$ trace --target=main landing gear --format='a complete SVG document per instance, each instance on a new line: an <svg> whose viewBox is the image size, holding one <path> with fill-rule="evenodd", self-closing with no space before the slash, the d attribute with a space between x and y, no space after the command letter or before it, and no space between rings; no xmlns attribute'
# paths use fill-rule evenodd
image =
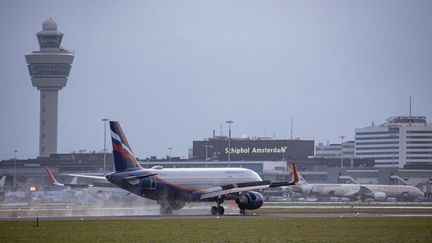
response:
<svg viewBox="0 0 432 243"><path fill-rule="evenodd" d="M223 215L224 213L224 207L222 206L212 206L211 209L211 214L214 215Z"/></svg>
<svg viewBox="0 0 432 243"><path fill-rule="evenodd" d="M173 211L173 208L168 204L170 203L164 202L158 202L160 205L160 215L172 215Z"/></svg>
<svg viewBox="0 0 432 243"><path fill-rule="evenodd" d="M214 215L223 215L225 210L224 211L224 207L220 205L223 203L223 198L219 197L216 202L217 202L217 206L212 206L211 209L211 214Z"/></svg>

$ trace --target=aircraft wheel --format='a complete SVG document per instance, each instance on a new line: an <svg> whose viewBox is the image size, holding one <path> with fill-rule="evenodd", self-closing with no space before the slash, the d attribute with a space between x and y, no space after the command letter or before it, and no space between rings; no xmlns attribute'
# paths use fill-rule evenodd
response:
<svg viewBox="0 0 432 243"><path fill-rule="evenodd" d="M218 208L216 206L212 206L211 209L211 214L213 215L217 215L218 213Z"/></svg>
<svg viewBox="0 0 432 243"><path fill-rule="evenodd" d="M172 215L173 211L173 209L169 206L165 205L161 205L160 211L160 215Z"/></svg>
<svg viewBox="0 0 432 243"><path fill-rule="evenodd" d="M246 215L246 210L244 209L240 209L240 214L242 215Z"/></svg>
<svg viewBox="0 0 432 243"><path fill-rule="evenodd" d="M220 206L219 206L217 210L219 215L223 215L224 213L224 207Z"/></svg>

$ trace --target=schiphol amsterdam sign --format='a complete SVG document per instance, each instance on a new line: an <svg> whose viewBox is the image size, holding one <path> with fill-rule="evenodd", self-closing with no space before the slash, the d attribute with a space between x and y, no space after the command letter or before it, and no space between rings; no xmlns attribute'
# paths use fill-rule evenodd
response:
<svg viewBox="0 0 432 243"><path fill-rule="evenodd" d="M279 147L262 148L252 147L239 147L225 148L225 154L229 154L227 153L234 154L273 154L286 153L287 147L288 146L281 146Z"/></svg>

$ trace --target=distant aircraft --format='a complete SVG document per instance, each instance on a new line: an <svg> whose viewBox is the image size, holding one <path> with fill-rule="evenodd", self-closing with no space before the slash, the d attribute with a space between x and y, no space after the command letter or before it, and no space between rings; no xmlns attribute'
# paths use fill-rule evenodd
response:
<svg viewBox="0 0 432 243"><path fill-rule="evenodd" d="M406 201L415 199L424 196L424 193L417 187L406 185L391 185L369 184L315 184L309 183L302 177L300 173L296 171L299 181L295 187L300 188L304 196L309 197L347 197L354 201L359 199L364 200L371 198L377 201L384 201L389 198L394 198ZM288 167L291 173L294 173L292 168Z"/></svg>
<svg viewBox="0 0 432 243"><path fill-rule="evenodd" d="M54 190L52 191L48 190L38 191L34 192L32 199L33 202L44 203L71 203L80 204L84 203L86 204L90 203L92 204L97 202L97 200L86 192L81 190L73 190L79 188L85 188L89 185L81 185L77 184L77 177L73 178L72 182L69 184L62 184L57 181L49 169L45 167L49 176L50 183L57 186L67 187L66 189L60 190Z"/></svg>
<svg viewBox="0 0 432 243"><path fill-rule="evenodd" d="M211 206L211 215L223 215L225 210L221 204L226 200L234 200L238 206L241 214L245 214L247 210L254 210L260 208L263 204L263 195L253 190L275 187L295 185L297 181L295 166L293 164L294 176L293 182L272 182L268 180L263 181L257 173L251 170L242 168L164 168L161 166L157 166L147 169L140 166L133 153L123 132L119 123L115 121L110 121L115 168L115 172L111 173L106 176L107 180L123 189L140 196L154 200L160 205L160 214L165 215L172 214L173 210L177 210L183 208L187 202L216 202L216 206ZM104 179L106 177L90 176L81 175L81 177Z"/></svg>
<svg viewBox="0 0 432 243"><path fill-rule="evenodd" d="M315 184L309 183L303 178L301 174L297 170L297 176L298 174L299 181L293 188L295 191L300 192L306 197L310 198L331 197L343 197L348 198L353 201L358 200L360 195L361 186L358 184ZM288 166L290 173L292 173L292 168Z"/></svg>
<svg viewBox="0 0 432 243"><path fill-rule="evenodd" d="M45 167L51 185L69 188L69 192L71 188L72 189L77 192L79 191L73 189L81 189L93 197L98 200L103 200L107 203L107 200L113 200L117 203L120 202L124 202L124 200L132 200L136 198L141 198L133 194L126 192L122 189L108 182L104 183L94 184L77 184L78 177L82 177L82 174L66 174L74 177L71 183L59 183L49 168ZM86 177L91 177L92 179L94 175L86 175ZM97 177L99 180L100 176Z"/></svg>
<svg viewBox="0 0 432 243"><path fill-rule="evenodd" d="M4 186L6 178L6 176L2 176L0 180L0 202L3 202L5 199L5 195Z"/></svg>

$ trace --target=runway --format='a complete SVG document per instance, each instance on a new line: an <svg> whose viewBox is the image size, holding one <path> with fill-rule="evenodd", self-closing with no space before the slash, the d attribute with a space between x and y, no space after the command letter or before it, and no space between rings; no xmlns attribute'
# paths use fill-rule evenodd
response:
<svg viewBox="0 0 432 243"><path fill-rule="evenodd" d="M432 217L432 205L402 205L347 205L343 204L323 205L310 204L303 205L271 204L264 207L258 211L249 211L247 215L240 215L238 209L229 205L225 205L226 211L225 215L221 216L214 216L210 215L210 205L202 204L191 205L174 212L174 215L166 216L159 215L159 210L158 205L144 205L141 207L127 207L123 206L111 207L79 206L57 205L40 205L36 207L25 205L0 205L0 221L8 221L25 220L32 221L38 219L43 221L62 220L148 220L181 219L236 219L241 218L245 219L262 218L368 218L391 217Z"/></svg>
<svg viewBox="0 0 432 243"><path fill-rule="evenodd" d="M117 216L74 216L36 217L4 218L0 218L0 221L34 221L38 219L40 221L80 221L87 220L85 221L94 220L162 220L207 219L243 219L266 218L337 218L372 218L395 217L432 217L432 214L380 214L360 213L356 214L352 213L322 213L318 214L314 213L303 213L301 214L258 214L252 215L226 214L222 216L202 215L174 215L170 216L152 215L139 215Z"/></svg>

